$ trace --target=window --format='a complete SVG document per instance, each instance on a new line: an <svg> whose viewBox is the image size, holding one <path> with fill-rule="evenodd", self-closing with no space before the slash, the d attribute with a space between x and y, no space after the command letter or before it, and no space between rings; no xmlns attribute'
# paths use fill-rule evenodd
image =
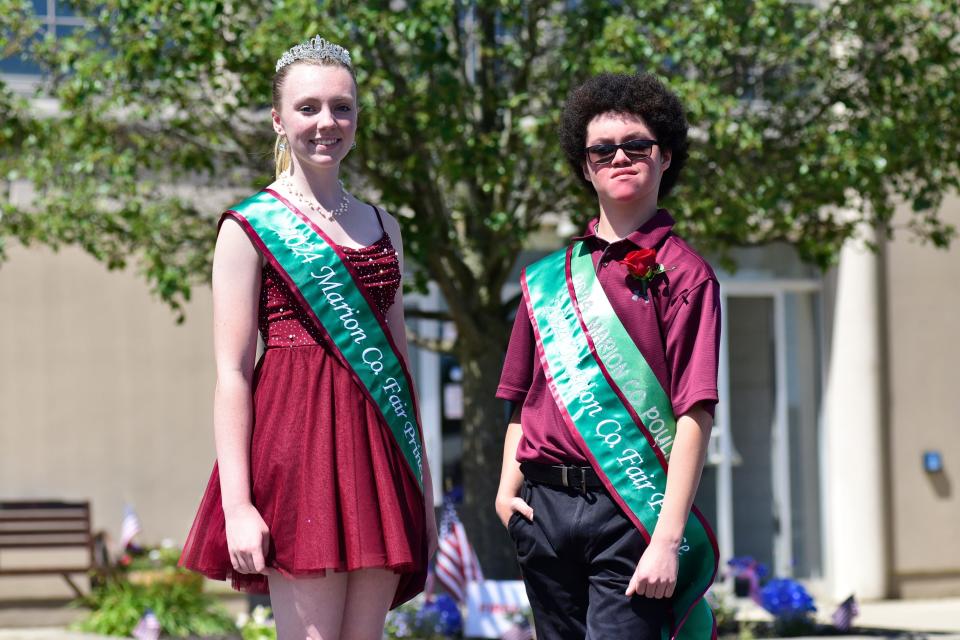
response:
<svg viewBox="0 0 960 640"><path fill-rule="evenodd" d="M60 38L67 36L73 31L84 24L83 19L75 15L74 10L67 3L60 0L33 0L33 9L41 24L40 28L32 39L37 40L49 36ZM22 52L0 61L0 74L33 75L40 75L41 69L35 61L29 58L28 53Z"/></svg>

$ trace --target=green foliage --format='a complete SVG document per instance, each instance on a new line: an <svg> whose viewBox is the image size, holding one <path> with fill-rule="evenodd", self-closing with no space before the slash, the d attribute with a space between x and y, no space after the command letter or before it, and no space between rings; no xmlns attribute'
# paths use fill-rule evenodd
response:
<svg viewBox="0 0 960 640"><path fill-rule="evenodd" d="M455 294L467 291L492 305L522 243L548 210L591 216L596 204L568 176L553 135L565 92L593 71L646 69L665 77L687 105L695 139L686 178L667 204L702 247L719 251L745 243L787 239L808 259L826 265L862 220L888 227L895 202L908 201L916 212L909 225L922 237L943 247L954 233L934 214L944 192L957 187L960 102L957 33L960 9L949 0L809 3L775 1L579 2L561 10L545 0L468 3L431 0L388 11L389 3L286 0L275 2L77 0L71 3L90 23L69 37L29 39L39 27L22 0L0 0L0 51L7 56L21 52L39 61L48 72L41 93L58 101L60 113L35 109L0 84L4 121L0 131L0 177L29 180L37 190L33 206L3 204L0 234L28 243L77 244L114 269L135 258L157 294L177 307L188 298L191 286L206 279L216 212L230 197L212 203L192 192L196 186L222 186L242 193L269 180L269 88L273 62L289 45L318 31L346 43L354 54L364 107L358 148L350 160L355 182L375 188L384 204L403 215L408 253L439 282L463 331L481 328Z"/></svg>
<svg viewBox="0 0 960 640"><path fill-rule="evenodd" d="M906 225L922 239L945 247L955 233L936 213L944 194L957 189L960 165L960 54L957 35L960 7L954 0L916 0L797 2L782 0L582 0L571 4L540 0L363 2L296 0L269 2L206 0L72 0L88 26L58 40L41 34L25 0L0 0L0 52L30 56L46 69L39 100L31 102L0 83L0 256L5 238L27 244L78 245L112 269L137 265L155 294L180 311L193 286L207 281L217 214L222 207L271 180L270 85L275 59L291 45L319 32L348 46L354 55L362 105L357 149L348 157L347 183L402 217L406 254L419 269L413 282L436 281L457 327L456 344L420 343L456 353L464 370L464 449L468 527L477 531L481 559L493 576L512 572L512 559L495 565L487 551L503 541L479 530L497 530L490 504L496 488L481 472L498 459L501 442L489 425L502 419L492 397L515 301L502 302L502 291L519 252L548 212L570 215L580 223L595 214L597 204L569 175L554 132L568 90L594 72L646 70L662 76L686 104L693 142L688 168L668 202L682 232L702 249L724 254L738 245L783 240L794 244L804 258L823 266L834 262L843 243L865 223L890 234L894 207L904 201L914 210Z"/></svg>
<svg viewBox="0 0 960 640"><path fill-rule="evenodd" d="M135 550L128 550L121 555L118 561L118 570L127 572L131 571L158 570L164 569L177 570L180 556L182 551L174 545L149 547Z"/></svg>
<svg viewBox="0 0 960 640"><path fill-rule="evenodd" d="M242 621L237 622L240 629L242 640L276 640L277 636L276 627L272 620L268 620L271 612L269 607L257 606L249 617L242 616Z"/></svg>
<svg viewBox="0 0 960 640"><path fill-rule="evenodd" d="M79 630L99 634L129 637L146 610L151 609L156 616L165 635L176 637L201 636L215 636L235 633L237 629L227 612L216 602L215 598L188 584L173 583L167 584L136 585L123 580L109 580L76 604L92 609L88 617L76 625Z"/></svg>
<svg viewBox="0 0 960 640"><path fill-rule="evenodd" d="M736 617L737 613L737 609L730 595L726 592L715 587L708 592L706 596L715 617L718 633L723 634L728 634L738 631L739 625Z"/></svg>
<svg viewBox="0 0 960 640"><path fill-rule="evenodd" d="M808 614L787 618L777 618L772 625L772 637L799 637L816 635L818 630L818 626L812 616Z"/></svg>

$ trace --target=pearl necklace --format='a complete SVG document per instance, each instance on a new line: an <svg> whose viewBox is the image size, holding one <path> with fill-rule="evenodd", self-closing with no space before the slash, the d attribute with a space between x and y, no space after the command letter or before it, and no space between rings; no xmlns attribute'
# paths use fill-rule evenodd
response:
<svg viewBox="0 0 960 640"><path fill-rule="evenodd" d="M337 219L346 213L349 207L349 201L348 196L342 181L338 180L341 193L340 201L336 208L328 211L320 204L316 198L307 198L298 190L294 186L291 180L284 178L280 182L288 191L316 213L330 221Z"/></svg>

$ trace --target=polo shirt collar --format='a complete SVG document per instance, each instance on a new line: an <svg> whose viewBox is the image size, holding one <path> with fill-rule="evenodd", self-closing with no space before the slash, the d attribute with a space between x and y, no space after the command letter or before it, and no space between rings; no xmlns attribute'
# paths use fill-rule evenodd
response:
<svg viewBox="0 0 960 640"><path fill-rule="evenodd" d="M617 244L628 241L640 248L654 248L659 246L670 233L675 221L666 209L660 208L651 218L625 238L612 244ZM591 240L604 244L611 244L596 235L596 228L600 218L594 218L588 224L583 234L573 238L573 241L584 241Z"/></svg>

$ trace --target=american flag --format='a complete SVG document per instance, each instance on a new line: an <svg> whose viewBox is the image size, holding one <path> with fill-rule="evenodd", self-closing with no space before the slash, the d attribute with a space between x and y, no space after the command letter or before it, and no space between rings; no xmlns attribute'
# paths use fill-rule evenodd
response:
<svg viewBox="0 0 960 640"><path fill-rule="evenodd" d="M438 549L436 558L435 569L436 578L457 602L464 603L467 584L472 581L482 581L483 577L476 555L469 543L465 530L457 515L453 503L448 501L444 507L440 528Z"/></svg>
<svg viewBox="0 0 960 640"><path fill-rule="evenodd" d="M141 524L137 515L132 506L129 504L125 506L124 515L121 525L121 531L119 541L119 548L120 554L124 552L132 542L136 535L141 532Z"/></svg>
<svg viewBox="0 0 960 640"><path fill-rule="evenodd" d="M853 595L851 595L839 605L837 609L832 615L832 623L838 630L847 631L851 629L853 620L859 613L857 604Z"/></svg>
<svg viewBox="0 0 960 640"><path fill-rule="evenodd" d="M532 627L527 619L524 619L520 622L515 624L502 634L500 640L534 640L535 636Z"/></svg>

